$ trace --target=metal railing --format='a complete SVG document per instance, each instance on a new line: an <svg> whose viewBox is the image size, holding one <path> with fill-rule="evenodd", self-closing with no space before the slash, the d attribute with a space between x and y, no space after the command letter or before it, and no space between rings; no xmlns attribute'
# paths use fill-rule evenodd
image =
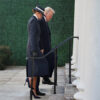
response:
<svg viewBox="0 0 100 100"><path fill-rule="evenodd" d="M57 78L57 52L58 48L59 48L66 43L69 42L69 84L71 84L72 83L71 78L71 47L72 45L71 40L75 38L79 39L80 38L76 36L72 36L66 39L60 43L54 48L52 49L46 54L41 57L26 57L26 59L42 59L46 57L52 53L53 52L55 52L55 61L54 74L54 94L56 94ZM30 91L30 100L32 100L32 95ZM32 85L31 87L31 92L32 90ZM32 80L33 82L33 77Z"/></svg>

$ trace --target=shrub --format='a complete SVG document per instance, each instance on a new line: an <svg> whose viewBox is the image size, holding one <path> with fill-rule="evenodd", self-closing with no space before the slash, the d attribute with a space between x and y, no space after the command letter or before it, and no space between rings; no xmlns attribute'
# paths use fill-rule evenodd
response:
<svg viewBox="0 0 100 100"><path fill-rule="evenodd" d="M0 70L1 70L5 69L7 65L9 65L10 58L11 54L11 50L10 49L8 46L0 46Z"/></svg>

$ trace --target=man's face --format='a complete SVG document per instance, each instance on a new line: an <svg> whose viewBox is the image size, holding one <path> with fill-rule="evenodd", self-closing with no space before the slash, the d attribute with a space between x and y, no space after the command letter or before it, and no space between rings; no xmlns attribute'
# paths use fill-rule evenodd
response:
<svg viewBox="0 0 100 100"><path fill-rule="evenodd" d="M45 16L46 16L46 21L48 22L52 19L53 15L53 12L49 11Z"/></svg>

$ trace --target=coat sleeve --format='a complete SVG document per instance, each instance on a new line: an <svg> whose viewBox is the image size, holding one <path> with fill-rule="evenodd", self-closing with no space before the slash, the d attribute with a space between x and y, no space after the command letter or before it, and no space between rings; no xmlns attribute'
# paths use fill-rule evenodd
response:
<svg viewBox="0 0 100 100"><path fill-rule="evenodd" d="M37 46L38 42L37 44L37 37L38 39L37 34L37 25L35 21L32 21L29 26L29 38L30 44L31 52L33 56L37 56L38 54L38 44Z"/></svg>
<svg viewBox="0 0 100 100"><path fill-rule="evenodd" d="M44 24L42 19L39 23L40 23L41 34L40 35L40 43L39 41L40 46L40 50L43 49L44 49Z"/></svg>

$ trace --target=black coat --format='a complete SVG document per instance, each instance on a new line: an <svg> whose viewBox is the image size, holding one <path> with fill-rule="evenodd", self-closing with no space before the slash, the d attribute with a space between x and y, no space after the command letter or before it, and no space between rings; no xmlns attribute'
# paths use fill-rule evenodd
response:
<svg viewBox="0 0 100 100"><path fill-rule="evenodd" d="M40 38L40 49L44 49L44 54L47 54L51 49L51 34L48 24L45 20L44 17L40 22L41 33ZM46 57L48 62L49 68L49 77L53 76L52 75L55 63L54 62L54 55L55 57L54 53L51 53L50 55Z"/></svg>
<svg viewBox="0 0 100 100"><path fill-rule="evenodd" d="M29 19L28 24L28 35L27 50L27 57L32 57L37 56L38 57L43 56L41 52L40 51L40 47L39 43L40 39L40 34L41 32L39 22L36 18L37 17L33 16ZM27 62L27 77L38 76L43 76L48 75L48 63L46 59L45 58L41 59L39 59L41 60L37 59L32 60L34 59L28 59Z"/></svg>

